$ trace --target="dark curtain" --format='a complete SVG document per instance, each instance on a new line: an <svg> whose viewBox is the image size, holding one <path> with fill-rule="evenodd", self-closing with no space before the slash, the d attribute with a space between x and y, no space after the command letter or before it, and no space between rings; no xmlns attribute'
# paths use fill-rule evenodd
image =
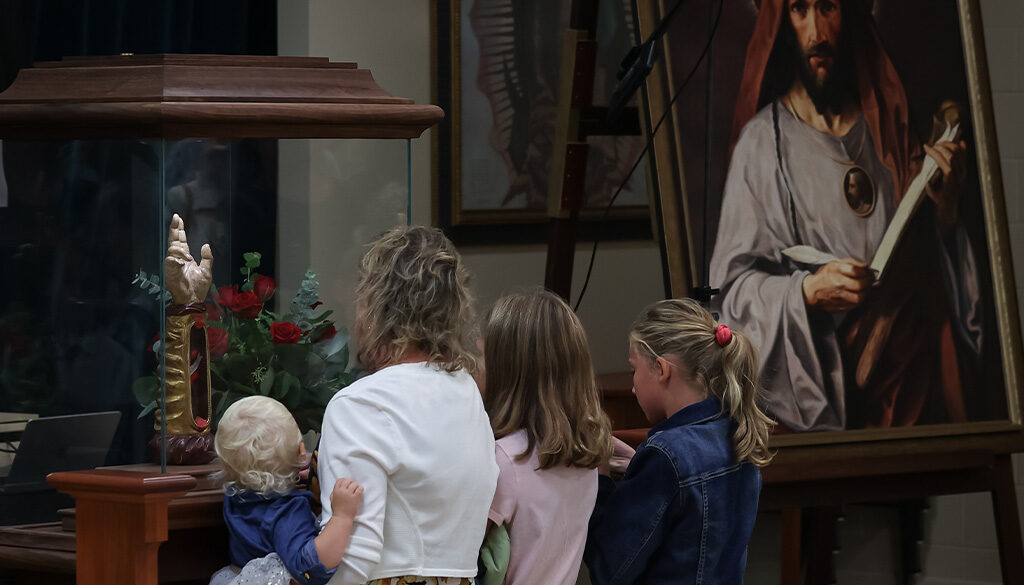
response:
<svg viewBox="0 0 1024 585"><path fill-rule="evenodd" d="M134 379L152 373L156 361L149 349L163 314L156 299L130 283L139 269L158 274L168 226L160 224L159 190L185 184L200 170L181 167L204 159L185 153L228 152L230 164L220 162L229 176L220 214L230 238L217 258L216 273L236 282L242 251L261 251L264 259L261 272L273 276L276 245L277 152L274 140L229 142L219 146L206 140L173 144L125 140L3 142L2 147L9 197L6 205L0 205L0 411L38 412L41 416L120 409L122 418L107 464L141 462L145 443L153 433L152 416L142 418L131 388ZM0 89L6 89L22 67L63 57L136 53L276 54L276 2L272 0L0 0ZM164 164L176 164L174 173L160 173Z"/></svg>
<svg viewBox="0 0 1024 585"><path fill-rule="evenodd" d="M8 86L19 68L37 61L56 60L64 56L169 53L241 54L276 55L276 1L269 0L0 0L0 35L3 51L3 68L0 72L0 89Z"/></svg>

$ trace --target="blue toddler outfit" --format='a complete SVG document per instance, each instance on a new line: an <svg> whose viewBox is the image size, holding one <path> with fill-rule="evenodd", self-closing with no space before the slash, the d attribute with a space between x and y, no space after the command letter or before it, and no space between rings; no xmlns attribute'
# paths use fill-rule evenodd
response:
<svg viewBox="0 0 1024 585"><path fill-rule="evenodd" d="M312 510L313 495L308 492L296 490L285 494L272 494L265 496L256 492L229 489L224 496L223 516L229 532L229 554L232 564L241 568L251 561L274 553L278 555L293 579L302 585L324 585L331 577L335 570L329 570L320 562L314 540L319 533L317 519Z"/></svg>
<svg viewBox="0 0 1024 585"><path fill-rule="evenodd" d="M746 563L747 545L754 526L761 483L760 469L749 462L736 462L732 444L734 425L722 408L720 399L713 397L684 408L650 430L647 440L640 445L624 476L617 484L606 476L600 476L600 489L590 525L584 558L594 585L626 585L703 584L726 585L742 583Z"/></svg>

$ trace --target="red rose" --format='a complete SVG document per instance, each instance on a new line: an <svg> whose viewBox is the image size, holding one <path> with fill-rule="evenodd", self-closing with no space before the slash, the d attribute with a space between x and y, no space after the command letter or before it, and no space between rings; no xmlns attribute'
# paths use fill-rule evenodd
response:
<svg viewBox="0 0 1024 585"><path fill-rule="evenodd" d="M332 324L326 329L321 333L315 341L319 342L327 340L332 339L337 333L336 327Z"/></svg>
<svg viewBox="0 0 1024 585"><path fill-rule="evenodd" d="M238 293L239 285L233 285L227 286L218 287L215 297L217 301L222 307L231 308L235 297Z"/></svg>
<svg viewBox="0 0 1024 585"><path fill-rule="evenodd" d="M262 302L253 291L245 291L234 294L233 302L229 307L240 319L254 319L259 313L263 306Z"/></svg>
<svg viewBox="0 0 1024 585"><path fill-rule="evenodd" d="M257 275L253 284L253 289L256 295L264 302L271 298L276 289L276 282L273 278L262 275Z"/></svg>
<svg viewBox="0 0 1024 585"><path fill-rule="evenodd" d="M211 321L220 321L222 317L222 311L220 307L217 303L205 303L207 319Z"/></svg>
<svg viewBox="0 0 1024 585"><path fill-rule="evenodd" d="M296 343L300 340L302 333L301 329L297 326L289 322L274 322L271 326L271 335L273 344L292 344Z"/></svg>
<svg viewBox="0 0 1024 585"><path fill-rule="evenodd" d="M213 327L207 327L206 332L209 345L211 359L215 359L224 355L229 350L229 334L225 331L221 329Z"/></svg>

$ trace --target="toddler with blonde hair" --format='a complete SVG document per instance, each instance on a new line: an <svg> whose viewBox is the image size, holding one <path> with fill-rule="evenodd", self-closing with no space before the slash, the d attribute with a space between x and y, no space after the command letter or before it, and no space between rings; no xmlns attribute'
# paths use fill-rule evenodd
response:
<svg viewBox="0 0 1024 585"><path fill-rule="evenodd" d="M232 565L214 574L210 585L223 585L256 582L286 585L293 579L302 585L322 585L329 580L348 546L353 523L362 495L362 487L350 479L337 479L330 496L335 514L320 532L312 510L313 496L307 491L295 489L299 471L305 462L305 451L298 426L289 412L280 402L266 396L250 396L237 401L228 408L220 421L215 438L215 448L222 464L225 487L223 514L229 533L229 553Z"/></svg>

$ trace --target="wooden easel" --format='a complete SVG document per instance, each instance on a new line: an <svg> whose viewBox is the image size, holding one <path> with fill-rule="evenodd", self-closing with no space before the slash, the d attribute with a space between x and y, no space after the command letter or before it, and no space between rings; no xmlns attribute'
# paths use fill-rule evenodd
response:
<svg viewBox="0 0 1024 585"><path fill-rule="evenodd" d="M596 34L598 11L598 0L572 0L570 23L563 40L559 80L559 103L552 159L549 174L548 198L549 236L545 276L545 287L568 300L571 292L572 273L580 211L583 205L588 149L587 136L641 135L637 108L627 108L623 113L621 121L611 128L606 122L607 108L592 106L597 47Z"/></svg>
<svg viewBox="0 0 1024 585"><path fill-rule="evenodd" d="M764 484L760 504L760 510L780 510L782 514L782 538L781 581L783 585L823 585L834 582L833 556L838 506L846 504L897 502L934 496L987 491L992 496L1003 581L1007 585L1024 583L1024 554L1010 454L987 450L966 450L945 453L900 454L877 457L855 457L816 462L813 466L803 461L774 463L763 471ZM914 571L904 566L905 577Z"/></svg>

